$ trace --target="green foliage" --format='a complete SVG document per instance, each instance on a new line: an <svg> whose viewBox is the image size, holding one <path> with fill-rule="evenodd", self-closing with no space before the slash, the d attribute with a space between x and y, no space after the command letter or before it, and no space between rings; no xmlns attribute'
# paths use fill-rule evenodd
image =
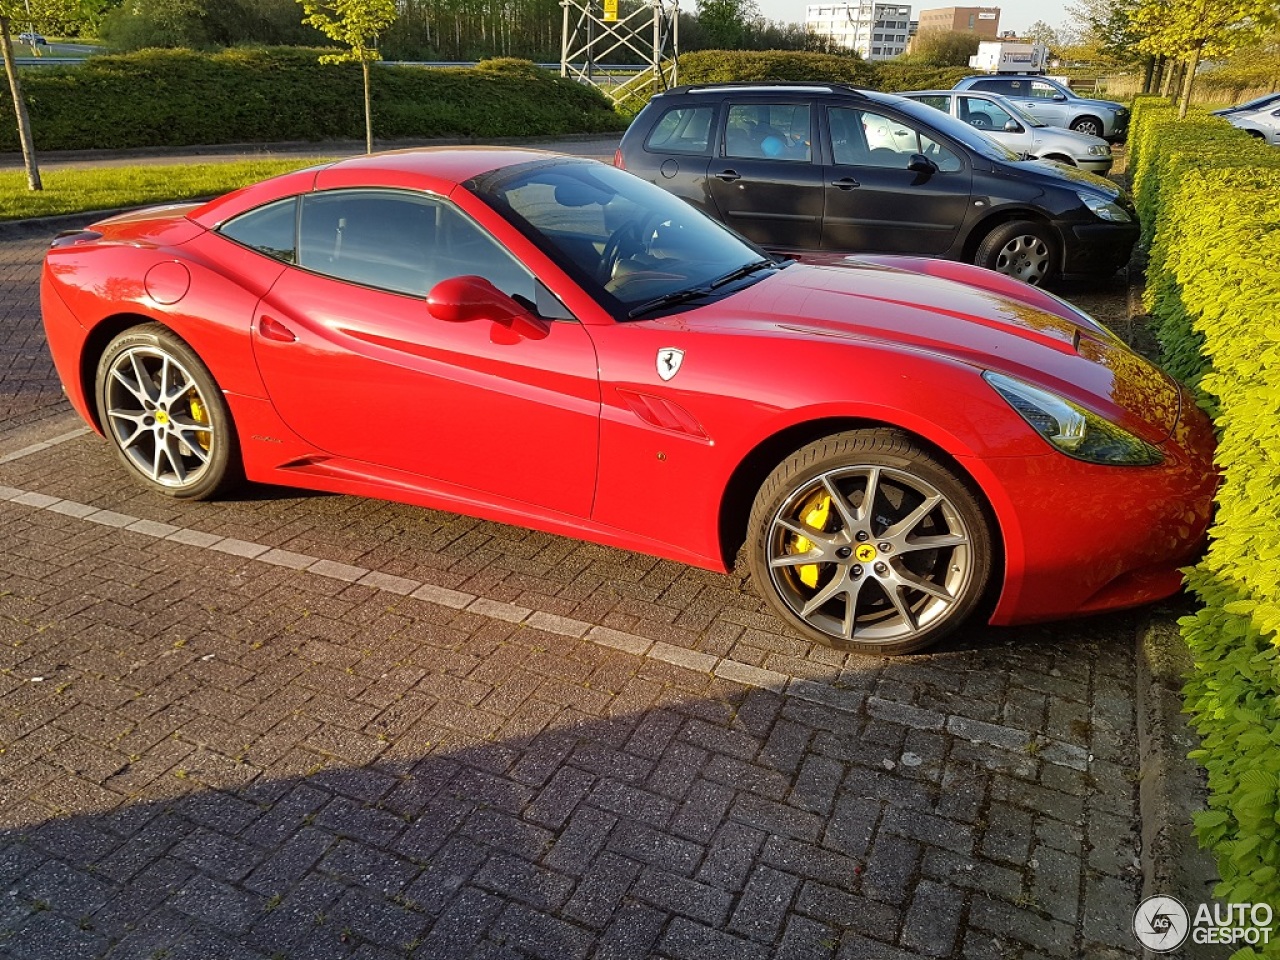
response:
<svg viewBox="0 0 1280 960"><path fill-rule="evenodd" d="M79 67L46 67L22 72L36 142L44 150L143 147L255 142L310 141L362 138L361 71L358 64L323 66L317 62L318 49L236 49L210 55L174 49L92 58ZM617 130L626 125L598 91L531 66L518 69L432 69L375 67L372 80L376 138L411 139L444 136L481 137L540 136ZM18 149L11 100L0 101L0 151Z"/></svg>
<svg viewBox="0 0 1280 960"><path fill-rule="evenodd" d="M124 52L156 47L204 49L246 44L318 45L325 42L323 34L302 23L295 0L130 0L110 7L102 21L100 37L111 49Z"/></svg>
<svg viewBox="0 0 1280 960"><path fill-rule="evenodd" d="M968 67L970 57L976 55L982 38L973 32L931 30L917 36L912 53L899 59L899 61L927 67Z"/></svg>
<svg viewBox="0 0 1280 960"><path fill-rule="evenodd" d="M890 62L869 62L857 57L804 52L715 50L683 54L679 61L679 82L686 84L700 84L742 81L777 81L835 82L888 91L914 89L949 88L959 79L971 72L968 68L942 68Z"/></svg>
<svg viewBox="0 0 1280 960"><path fill-rule="evenodd" d="M320 58L321 63L370 62L380 59L377 47L378 36L396 19L397 12L394 0L298 0L305 12L302 21L348 49L341 53L325 53Z"/></svg>
<svg viewBox="0 0 1280 960"><path fill-rule="evenodd" d="M1188 577L1203 608L1180 622L1195 668L1185 689L1187 708L1203 742L1193 755L1209 772L1209 809L1196 817L1196 835L1216 856L1222 881L1214 896L1229 902L1280 903L1280 571L1280 349L1280 276L1273 267L1280 255L1280 154L1218 119L1200 115L1178 123L1170 119L1171 107L1156 98L1143 98L1136 107L1129 145L1136 153L1136 189L1154 222L1147 294L1170 365L1199 385L1206 406L1212 408L1219 437L1218 461L1223 473L1209 551ZM1251 956L1280 957L1279 940Z"/></svg>
<svg viewBox="0 0 1280 960"><path fill-rule="evenodd" d="M759 9L754 0L696 0L696 6L698 22L712 45L728 49L738 48L749 31L751 23L760 18Z"/></svg>

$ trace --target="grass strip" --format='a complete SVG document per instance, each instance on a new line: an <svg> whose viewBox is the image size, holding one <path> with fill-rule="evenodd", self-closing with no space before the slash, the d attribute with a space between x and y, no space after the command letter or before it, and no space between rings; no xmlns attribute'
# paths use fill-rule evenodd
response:
<svg viewBox="0 0 1280 960"><path fill-rule="evenodd" d="M34 192L27 190L25 172L21 170L0 171L0 221L22 219L179 201L222 194L260 180L321 162L316 157L282 159L255 159L239 161L160 165L111 166L57 170L41 173L45 189Z"/></svg>

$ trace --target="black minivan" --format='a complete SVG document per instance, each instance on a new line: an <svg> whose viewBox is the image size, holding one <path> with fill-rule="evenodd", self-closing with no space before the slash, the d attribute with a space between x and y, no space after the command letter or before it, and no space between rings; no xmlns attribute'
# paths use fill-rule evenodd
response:
<svg viewBox="0 0 1280 960"><path fill-rule="evenodd" d="M684 86L654 96L624 134L614 164L670 191L773 252L802 258L817 253L864 252L917 254L972 262L1037 285L1062 273L1108 275L1127 262L1140 230L1130 197L1109 180L1050 161L1024 159L963 122L906 98L834 84L779 83Z"/></svg>

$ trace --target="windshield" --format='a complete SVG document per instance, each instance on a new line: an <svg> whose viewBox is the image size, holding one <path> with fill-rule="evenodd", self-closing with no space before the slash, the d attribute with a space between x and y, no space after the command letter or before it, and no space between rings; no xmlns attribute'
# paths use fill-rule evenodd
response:
<svg viewBox="0 0 1280 960"><path fill-rule="evenodd" d="M974 152L988 159L1004 162L1019 161L1020 155L962 121L925 104L901 97L886 97L881 101L898 109L916 120L926 128L932 128L961 143Z"/></svg>
<svg viewBox="0 0 1280 960"><path fill-rule="evenodd" d="M543 249L619 319L642 314L665 305L714 295L733 282L780 266L764 252L678 198L622 170L593 161L569 159L510 167L480 179L470 187Z"/></svg>

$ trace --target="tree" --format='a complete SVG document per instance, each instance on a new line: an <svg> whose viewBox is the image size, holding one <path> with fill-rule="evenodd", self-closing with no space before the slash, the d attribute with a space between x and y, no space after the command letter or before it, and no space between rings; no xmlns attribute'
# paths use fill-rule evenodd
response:
<svg viewBox="0 0 1280 960"><path fill-rule="evenodd" d="M1022 34L1026 39L1044 44L1051 48L1057 47L1060 43L1057 31L1051 26L1041 20L1037 20Z"/></svg>
<svg viewBox="0 0 1280 960"><path fill-rule="evenodd" d="M712 48L729 50L742 48L753 23L761 18L755 0L697 0L697 20Z"/></svg>
<svg viewBox="0 0 1280 960"><path fill-rule="evenodd" d="M6 76L13 101L28 184L28 189L32 191L41 191L43 187L36 159L29 119L17 69L15 65L10 26L13 12L9 2L0 2L0 53L3 57Z"/></svg>
<svg viewBox="0 0 1280 960"><path fill-rule="evenodd" d="M1179 116L1184 118L1189 104L1197 68L1204 57L1223 57L1252 42L1276 24L1280 10L1275 0L1140 0L1131 17L1133 25L1141 36L1139 47L1148 53L1180 60L1184 69L1179 100Z"/></svg>
<svg viewBox="0 0 1280 960"><path fill-rule="evenodd" d="M965 67L969 65L970 57L976 55L982 38L978 34L961 31L947 31L929 30L917 35L911 54L902 59L908 62L935 67Z"/></svg>
<svg viewBox="0 0 1280 960"><path fill-rule="evenodd" d="M321 55L320 63L360 62L362 69L367 153L373 152L370 82L370 63L381 59L376 46L380 34L395 21L397 13L395 0L300 0L304 13L303 22L319 30L328 37L348 47L346 52Z"/></svg>

